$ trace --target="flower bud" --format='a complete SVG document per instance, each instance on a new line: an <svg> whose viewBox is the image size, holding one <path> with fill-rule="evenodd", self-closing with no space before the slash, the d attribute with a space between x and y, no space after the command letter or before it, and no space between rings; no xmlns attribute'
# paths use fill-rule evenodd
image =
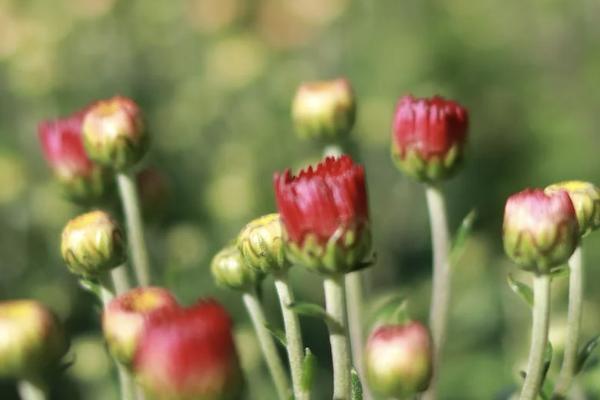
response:
<svg viewBox="0 0 600 400"><path fill-rule="evenodd" d="M83 124L83 134L85 147L90 158L103 165L111 167L117 170L124 170L134 165L145 155L148 146L148 136L142 119L141 112L137 104L130 99L119 96L106 100L102 100L91 106L87 112Z"/></svg>
<svg viewBox="0 0 600 400"><path fill-rule="evenodd" d="M35 301L29 300L16 300L12 301L0 302L0 376L20 378L34 376L56 365L67 350L67 346L63 331L54 314L43 305Z"/></svg>
<svg viewBox="0 0 600 400"><path fill-rule="evenodd" d="M334 80L303 83L297 90L292 106L293 119L297 133L300 137L313 139L332 140L349 133L353 126L355 119L355 101L353 92L348 80L340 78Z"/></svg>
<svg viewBox="0 0 600 400"><path fill-rule="evenodd" d="M240 398L243 387L243 381L240 366L232 335L232 329L230 317L220 305L213 301L203 301L189 308L170 308L156 313L146 322L142 336L134 357L133 370L138 380L149 397L154 399L183 400L199 399L232 400Z"/></svg>
<svg viewBox="0 0 600 400"><path fill-rule="evenodd" d="M112 185L113 177L108 170L91 161L85 151L81 135L81 128L84 114L82 110L66 118L44 121L39 124L38 132L44 155L48 163L66 195L74 201L87 202L100 199L108 192Z"/></svg>
<svg viewBox="0 0 600 400"><path fill-rule="evenodd" d="M283 242L283 235L281 222L279 214L274 213L266 215L252 221L242 230L237 239L237 244L241 254L246 263L249 267L264 273L276 272L288 267L288 263L285 257Z"/></svg>
<svg viewBox="0 0 600 400"><path fill-rule="evenodd" d="M277 204L284 228L284 237L286 245L286 254L291 261L324 273L343 273L350 272L360 267L371 250L371 237L364 167L354 164L350 157L345 155L338 158L328 157L315 168L309 167L295 176L288 170L281 174L275 174L274 185Z"/></svg>
<svg viewBox="0 0 600 400"><path fill-rule="evenodd" d="M131 363L146 321L153 313L161 311L166 308L178 307L178 303L171 293L165 289L157 287L141 287L129 291L112 300L103 311L102 323L103 333L111 353L117 360L126 365Z"/></svg>
<svg viewBox="0 0 600 400"><path fill-rule="evenodd" d="M393 124L392 145L392 157L399 169L408 175L419 180L429 182L435 182L443 180L453 175L461 164L468 131L468 111L456 102L437 96L423 99L417 99L409 95L402 98L398 103Z"/></svg>
<svg viewBox="0 0 600 400"><path fill-rule="evenodd" d="M591 183L582 181L567 181L548 186L545 190L546 193L551 194L563 190L568 193L575 209L579 226L581 236L584 236L597 229L600 228L600 188Z"/></svg>
<svg viewBox="0 0 600 400"><path fill-rule="evenodd" d="M426 327L417 322L410 322L404 325L386 325L376 328L368 338L365 355L366 373L369 386L373 391L385 398L406 398L427 389L432 375L432 348L430 336Z"/></svg>
<svg viewBox="0 0 600 400"><path fill-rule="evenodd" d="M247 290L252 288L258 284L262 278L262 274L257 270L250 268L244 260L237 246L232 245L225 248L216 254L213 259L211 265L211 270L214 280L219 286L236 290Z"/></svg>
<svg viewBox="0 0 600 400"><path fill-rule="evenodd" d="M566 191L559 191L546 195L542 189L527 189L523 191L513 195L507 200L505 208L503 228L504 248L508 256L523 269L540 274L550 273L553 268L566 262L575 250L579 239L579 228L575 210L572 202Z"/></svg>
<svg viewBox="0 0 600 400"><path fill-rule="evenodd" d="M126 248L122 231L116 222L107 213L97 210L79 216L69 221L62 233L61 254L71 272L86 277L95 277L102 273L118 266L126 260Z"/></svg>

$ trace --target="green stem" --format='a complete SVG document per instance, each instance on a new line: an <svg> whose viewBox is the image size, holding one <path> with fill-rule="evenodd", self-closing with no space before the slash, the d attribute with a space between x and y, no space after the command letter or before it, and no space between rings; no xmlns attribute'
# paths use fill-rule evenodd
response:
<svg viewBox="0 0 600 400"><path fill-rule="evenodd" d="M569 280L569 294L568 317L568 322L563 362L557 383L554 392L554 397L559 398L566 398L570 386L575 374L576 361L577 357L582 316L584 280L583 257L581 246L579 246L569 260L569 267L570 271Z"/></svg>
<svg viewBox="0 0 600 400"><path fill-rule="evenodd" d="M435 400L443 349L445 341L449 306L451 277L450 254L450 238L448 227L445 202L443 194L437 186L427 185L425 189L429 214L433 256L433 278L429 322L434 346L433 361L433 369L434 373L429 388L423 395L424 400Z"/></svg>
<svg viewBox="0 0 600 400"><path fill-rule="evenodd" d="M18 382L17 387L19 395L22 400L44 400L48 399L46 387L38 381L33 379L24 379Z"/></svg>
<svg viewBox="0 0 600 400"><path fill-rule="evenodd" d="M140 286L148 286L150 282L149 261L144 237L143 222L139 205L139 201L134 179L130 174L121 172L117 174L117 180L126 220L128 238L133 265L136 277Z"/></svg>
<svg viewBox="0 0 600 400"><path fill-rule="evenodd" d="M310 392L302 388L302 366L304 355L304 348L298 316L288 306L294 302L294 297L288 282L288 278L287 273L282 273L275 276L275 286L280 302L285 330L287 346L286 345L291 374L294 397L295 400L306 400L310 399Z"/></svg>
<svg viewBox="0 0 600 400"><path fill-rule="evenodd" d="M548 275L535 275L533 281L534 303L532 312L533 322L530 351L528 361L525 381L519 399L522 400L536 400L539 393L541 385L544 366L544 356L548 340L548 336L550 305L550 297L551 277Z"/></svg>
<svg viewBox="0 0 600 400"><path fill-rule="evenodd" d="M351 366L349 348L349 342L347 334L345 298L344 274L327 276L324 280L324 287L326 310L337 326L329 325L329 333L331 348L333 368L333 381L334 387L333 400L348 400L350 397L350 372Z"/></svg>
<svg viewBox="0 0 600 400"><path fill-rule="evenodd" d="M264 357L275 385L279 400L288 400L290 395L289 382L281 360L277 351L276 345L271 334L268 330L266 324L266 320L262 306L254 292L247 292L243 294L243 300L249 314L257 336Z"/></svg>
<svg viewBox="0 0 600 400"><path fill-rule="evenodd" d="M116 294L119 295L124 293L130 290L131 286L129 280L128 273L127 275L126 263L116 268L111 271L111 276L112 280L115 290Z"/></svg>

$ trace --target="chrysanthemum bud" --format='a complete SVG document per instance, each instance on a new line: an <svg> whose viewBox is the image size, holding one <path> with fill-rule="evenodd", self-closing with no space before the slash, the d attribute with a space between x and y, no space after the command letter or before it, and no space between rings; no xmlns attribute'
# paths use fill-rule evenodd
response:
<svg viewBox="0 0 600 400"><path fill-rule="evenodd" d="M165 289L157 287L141 287L129 291L112 300L103 311L102 323L103 333L112 355L126 366L131 363L146 321L153 313L161 311L166 308L178 307L178 303L171 293Z"/></svg>
<svg viewBox="0 0 600 400"><path fill-rule="evenodd" d="M546 195L542 189L528 189L513 195L507 200L505 208L503 228L504 248L508 256L523 269L540 274L549 273L552 268L559 266L567 261L574 251L578 243L579 237L579 228L575 210L572 202L566 191L560 191Z"/></svg>
<svg viewBox="0 0 600 400"><path fill-rule="evenodd" d="M301 85L297 91L292 106L293 119L297 133L300 137L313 139L330 140L349 133L355 121L355 101L353 92L348 80L341 78L329 81L308 82Z"/></svg>
<svg viewBox="0 0 600 400"><path fill-rule="evenodd" d="M79 216L68 222L63 231L62 235L61 250L62 256L68 267L75 274L87 277L95 277L102 273L118 266L126 260L126 248L122 231L116 222L107 213L97 210Z"/></svg>
<svg viewBox="0 0 600 400"><path fill-rule="evenodd" d="M139 107L130 99L119 96L99 101L90 107L85 116L83 123L83 135L85 147L90 158L103 165L119 170L127 169L139 161L145 155L148 145L148 136L144 125Z"/></svg>
<svg viewBox="0 0 600 400"><path fill-rule="evenodd" d="M20 378L34 376L57 364L66 351L67 347L63 331L54 314L43 305L35 301L29 300L4 301L0 303L0 377L15 377Z"/></svg>
<svg viewBox="0 0 600 400"><path fill-rule="evenodd" d="M457 103L438 96L422 99L416 99L409 95L402 98L398 103L394 119L392 138L392 156L398 167L406 174L421 181L432 182L443 180L454 174L461 163L467 137L468 125L468 111Z"/></svg>
<svg viewBox="0 0 600 400"><path fill-rule="evenodd" d="M234 400L240 398L243 387L243 382L237 354L233 340L231 323L228 313L215 301L204 301L188 308L171 308L154 314L147 322L134 358L133 370L138 380L150 397L159 400L190 400L195 399L218 400Z"/></svg>
<svg viewBox="0 0 600 400"><path fill-rule="evenodd" d="M344 155L338 158L328 157L315 168L309 167L295 176L288 170L281 174L275 174L274 185L277 204L284 227L287 256L294 262L325 273L344 273L357 269L369 254L371 249L371 238L364 168L354 163L350 157Z"/></svg>
<svg viewBox="0 0 600 400"><path fill-rule="evenodd" d="M44 121L39 124L38 132L44 155L58 181L68 197L76 201L83 202L96 200L104 196L112 185L113 177L106 168L92 162L87 155L84 148L81 135L81 129L84 111L80 111L66 118Z"/></svg>
<svg viewBox="0 0 600 400"><path fill-rule="evenodd" d="M600 188L591 183L582 181L567 181L548 186L544 192L551 194L563 190L568 193L574 206L578 221L581 235L584 236L600 227Z"/></svg>
<svg viewBox="0 0 600 400"><path fill-rule="evenodd" d="M266 215L252 221L243 228L237 239L237 244L243 258L249 267L264 273L276 272L284 269L288 267L288 263L285 257L283 241L283 232L279 214L274 213Z"/></svg>
<svg viewBox="0 0 600 400"><path fill-rule="evenodd" d="M219 286L236 290L246 290L251 289L256 286L258 282L262 279L262 274L257 270L250 268L244 260L237 246L231 245L218 252L213 258L211 265L211 270L214 280Z"/></svg>
<svg viewBox="0 0 600 400"><path fill-rule="evenodd" d="M430 336L426 328L418 322L411 322L405 325L387 325L376 328L369 336L366 347L366 373L369 386L373 391L386 398L405 398L427 389L432 375L432 349Z"/></svg>

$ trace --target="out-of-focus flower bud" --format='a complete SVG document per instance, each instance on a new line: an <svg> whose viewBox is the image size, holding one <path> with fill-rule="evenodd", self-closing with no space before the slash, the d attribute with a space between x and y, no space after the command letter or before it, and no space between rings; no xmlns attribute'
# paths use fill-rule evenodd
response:
<svg viewBox="0 0 600 400"><path fill-rule="evenodd" d="M231 245L218 252L213 258L211 265L211 271L215 281L219 286L236 290L248 290L254 288L263 277L262 273L257 270L250 268L244 260L237 246Z"/></svg>
<svg viewBox="0 0 600 400"><path fill-rule="evenodd" d="M54 314L43 305L35 301L29 300L17 300L13 301L0 302L0 376L21 378L38 375L46 369L54 367L59 363L60 359L67 350L67 346L63 330Z"/></svg>
<svg viewBox="0 0 600 400"><path fill-rule="evenodd" d="M365 358L367 379L369 386L373 391L386 398L405 398L427 389L432 375L432 346L428 329L418 322L410 322L404 325L386 325L378 327L372 332L367 341Z"/></svg>
<svg viewBox="0 0 600 400"><path fill-rule="evenodd" d="M567 261L574 251L578 243L579 237L579 228L575 210L572 202L566 191L561 191L551 194L546 194L540 189L528 189L513 195L507 200L505 208L503 228L504 248L508 256L523 269L540 274L549 273L552 268L559 266Z"/></svg>
<svg viewBox="0 0 600 400"><path fill-rule="evenodd" d="M145 217L150 218L158 219L164 215L168 207L168 204L171 198L171 187L169 177L158 169L150 167L141 171L136 175L138 192L143 213Z"/></svg>
<svg viewBox="0 0 600 400"><path fill-rule="evenodd" d="M165 289L157 287L141 287L129 291L112 300L103 311L102 323L103 333L112 355L119 361L126 365L131 363L146 321L153 313L158 312L166 308L178 307L178 303L171 293Z"/></svg>
<svg viewBox="0 0 600 400"><path fill-rule="evenodd" d="M434 182L443 180L454 174L461 163L467 138L468 124L468 111L456 102L437 96L431 98L417 99L409 95L401 98L397 106L393 124L392 143L392 157L399 169L408 175L421 181Z"/></svg>
<svg viewBox="0 0 600 400"><path fill-rule="evenodd" d="M90 158L103 165L119 170L124 170L134 165L145 155L148 145L148 136L142 119L141 112L137 104L130 99L119 96L106 100L102 100L92 105L86 113L83 123L83 135L85 147Z"/></svg>
<svg viewBox="0 0 600 400"><path fill-rule="evenodd" d="M279 214L274 213L266 215L252 221L243 228L237 239L237 244L243 258L249 267L264 273L276 272L288 268L288 263L285 256L283 241L283 232Z"/></svg>
<svg viewBox="0 0 600 400"><path fill-rule="evenodd" d="M356 109L354 95L350 83L345 79L340 78L334 80L303 83L298 89L294 98L292 106L293 119L298 136L305 138L327 140L334 140L339 137L348 134L352 128L355 120Z"/></svg>
<svg viewBox="0 0 600 400"><path fill-rule="evenodd" d="M215 301L203 301L189 308L166 309L151 316L147 322L134 358L133 370L138 380L151 398L163 400L189 400L193 399L228 400L240 399L243 386L243 380L237 354L232 336L232 328L229 314Z"/></svg>
<svg viewBox="0 0 600 400"><path fill-rule="evenodd" d="M113 177L108 170L91 161L85 151L81 135L81 130L84 111L80 111L66 118L44 121L38 125L38 133L44 155L48 163L66 195L75 201L86 202L97 200L105 195L112 185Z"/></svg>
<svg viewBox="0 0 600 400"><path fill-rule="evenodd" d="M584 236L600 227L600 188L591 183L583 181L567 181L548 186L545 190L546 193L551 194L563 190L568 193L574 206L578 221L581 235Z"/></svg>
<svg viewBox="0 0 600 400"><path fill-rule="evenodd" d="M118 266L126 260L126 248L122 231L116 222L105 212L97 210L79 216L68 222L62 233L61 252L64 260L71 271L76 274L87 277L95 277L102 273Z"/></svg>
<svg viewBox="0 0 600 400"><path fill-rule="evenodd" d="M274 178L274 187L277 204L284 228L287 255L291 261L325 273L344 273L353 271L359 267L371 251L371 239L364 166L354 164L350 157L345 155L338 158L326 157L314 170L311 166L295 176L288 170L281 174L277 173Z"/></svg>

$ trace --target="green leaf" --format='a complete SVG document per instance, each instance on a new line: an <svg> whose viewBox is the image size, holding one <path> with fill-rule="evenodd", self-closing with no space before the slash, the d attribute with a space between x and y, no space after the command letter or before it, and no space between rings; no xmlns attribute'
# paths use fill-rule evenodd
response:
<svg viewBox="0 0 600 400"><path fill-rule="evenodd" d="M302 365L301 384L302 389L307 392L310 392L312 387L315 369L316 369L316 358L313 354L308 347L305 350L305 354Z"/></svg>
<svg viewBox="0 0 600 400"><path fill-rule="evenodd" d="M322 319L328 326L332 330L341 331L343 330L339 323L330 315L327 312L324 308L319 305L313 303L299 302L294 302L288 305L288 309L289 308L299 315L307 316Z"/></svg>
<svg viewBox="0 0 600 400"><path fill-rule="evenodd" d="M542 387L547 375L548 371L550 367L553 355L553 347L550 341L549 340L545 348L544 357L544 365L543 369L541 385L540 386Z"/></svg>
<svg viewBox="0 0 600 400"><path fill-rule="evenodd" d="M408 312L408 308L406 299L398 305L392 314L390 319L387 322L391 324L403 325L409 321L410 319Z"/></svg>
<svg viewBox="0 0 600 400"><path fill-rule="evenodd" d="M594 351L597 346L600 339L600 335L596 335L585 344L579 351L576 359L575 370L576 374L581 372L585 366L586 362Z"/></svg>
<svg viewBox="0 0 600 400"><path fill-rule="evenodd" d="M274 327L268 323L264 323L265 328L270 332L270 333L284 348L287 347L287 343L285 334L283 330Z"/></svg>
<svg viewBox="0 0 600 400"><path fill-rule="evenodd" d="M513 278L512 274L509 274L507 278L508 284L512 291L519 295L530 307L533 306L533 292L531 288L527 285Z"/></svg>
<svg viewBox="0 0 600 400"><path fill-rule="evenodd" d="M452 244L450 255L452 261L452 265L455 265L457 260L462 256L467 240L472 233L474 224L477 218L477 213L476 209L472 209L463 219L455 235L455 238Z"/></svg>
<svg viewBox="0 0 600 400"><path fill-rule="evenodd" d="M91 280L84 278L80 278L79 281L80 286L85 290L91 293L97 297L101 302L102 300L102 290L101 286L97 283Z"/></svg>
<svg viewBox="0 0 600 400"><path fill-rule="evenodd" d="M351 400L362 400L363 398L363 393L362 384L360 380L360 378L357 372L354 368L352 368L351 373Z"/></svg>

